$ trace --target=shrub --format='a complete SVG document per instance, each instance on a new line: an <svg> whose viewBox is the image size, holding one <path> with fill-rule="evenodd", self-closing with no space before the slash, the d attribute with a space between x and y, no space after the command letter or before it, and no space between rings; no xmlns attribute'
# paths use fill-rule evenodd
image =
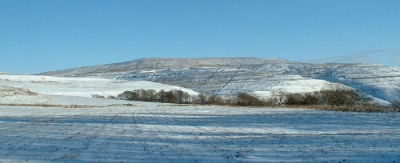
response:
<svg viewBox="0 0 400 163"><path fill-rule="evenodd" d="M139 96L139 94L137 92L133 91L134 92L130 91L127 91L123 92L124 93L118 95L117 99L126 100L137 100Z"/></svg>
<svg viewBox="0 0 400 163"><path fill-rule="evenodd" d="M166 92L165 93L165 102L168 103L177 103L178 102L177 98L174 93L173 91L168 91Z"/></svg>
<svg viewBox="0 0 400 163"><path fill-rule="evenodd" d="M180 90L173 90L167 91L161 90L158 92L154 90L148 90L140 89L138 90L130 91L126 91L121 94L118 95L117 99L126 100L150 101L158 102L175 103L190 103L194 101L191 96L191 95L186 92L184 92Z"/></svg>
<svg viewBox="0 0 400 163"><path fill-rule="evenodd" d="M338 90L333 90L321 91L321 98L323 101L323 103L333 106L354 106L358 100L359 102L360 100L360 98L355 91L351 90L336 89Z"/></svg>
<svg viewBox="0 0 400 163"><path fill-rule="evenodd" d="M286 104L291 105L305 105L304 97L305 96L297 93L295 94L290 94L286 95Z"/></svg>
<svg viewBox="0 0 400 163"><path fill-rule="evenodd" d="M176 101L176 103L180 104L184 103L188 103L191 102L190 97L190 95L186 92L181 91L183 90L176 90L174 91L173 91Z"/></svg>
<svg viewBox="0 0 400 163"><path fill-rule="evenodd" d="M151 101L168 103L187 104L197 104L226 105L249 106L272 106L281 104L294 105L329 105L337 107L338 106L363 106L368 103L364 101L367 99L360 96L353 90L336 89L304 94L280 94L280 96L268 99L260 99L247 93L240 92L235 96L225 97L225 99L215 94L209 95L200 94L197 96L192 96L186 92L179 90L172 90L168 91L160 90L161 91L138 89L140 90L126 91L119 95L118 95L117 99L126 100ZM400 100L396 100L392 102L392 106L395 107L400 108Z"/></svg>
<svg viewBox="0 0 400 163"><path fill-rule="evenodd" d="M315 92L316 93L307 93L303 95L298 93L292 94L290 94L286 95L286 104L291 105L315 105L319 104L319 93Z"/></svg>
<svg viewBox="0 0 400 163"><path fill-rule="evenodd" d="M207 96L203 94L199 94L197 100L199 101L195 102L195 103L203 105L207 104L207 100L208 102L207 97Z"/></svg>
<svg viewBox="0 0 400 163"><path fill-rule="evenodd" d="M314 94L310 93L305 94L304 101L305 104L308 105L315 105L319 104L319 98L320 94L317 92L313 93Z"/></svg>
<svg viewBox="0 0 400 163"><path fill-rule="evenodd" d="M133 91L136 92L138 95L136 99L133 100L148 101L156 101L156 91L154 90L148 90L141 89Z"/></svg>
<svg viewBox="0 0 400 163"><path fill-rule="evenodd" d="M240 92L237 96L237 105L242 106L263 106L264 104L264 102L256 97L255 97L243 92Z"/></svg>
<svg viewBox="0 0 400 163"><path fill-rule="evenodd" d="M162 90L160 90L158 94L158 98L160 102L165 102L166 98L165 97L165 92L162 88Z"/></svg>
<svg viewBox="0 0 400 163"><path fill-rule="evenodd" d="M207 104L220 105L225 105L225 102L223 98L215 94L211 94L213 95L209 96L207 103Z"/></svg>

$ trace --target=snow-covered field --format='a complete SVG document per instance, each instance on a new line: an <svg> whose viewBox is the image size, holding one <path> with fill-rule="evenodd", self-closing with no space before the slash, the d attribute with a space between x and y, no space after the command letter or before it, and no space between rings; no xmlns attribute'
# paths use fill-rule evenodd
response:
<svg viewBox="0 0 400 163"><path fill-rule="evenodd" d="M400 162L400 113L355 113L301 109L254 108L204 106L190 106L155 103L133 102L134 106L111 105L120 103L115 100L80 98L71 97L66 101L89 105L95 104L100 107L86 108L74 108L27 106L10 106L0 105L0 162L177 162L325 162ZM60 101L52 100L53 104L64 104ZM61 96L50 96L55 100Z"/></svg>
<svg viewBox="0 0 400 163"><path fill-rule="evenodd" d="M7 162L127 162L325 162L400 162L400 113L366 113L324 111L307 109L259 108L181 105L125 101L90 97L93 95L114 96L126 90L142 89L181 89L192 94L198 93L181 87L143 81L130 81L89 78L65 78L41 76L0 74L0 163Z"/></svg>
<svg viewBox="0 0 400 163"><path fill-rule="evenodd" d="M174 89L181 90L190 94L197 95L198 93L189 89L183 88L181 87L163 84L146 81L136 81L114 80L110 79L90 78L74 78L52 77L48 76L24 75L0 74L0 90L3 87L14 87L18 89L24 89L41 94L54 95L78 96L83 97L91 97L95 95L106 96L104 97L113 96L117 96L125 91L130 90L130 91L138 89L153 89L157 91L163 89L167 91Z"/></svg>

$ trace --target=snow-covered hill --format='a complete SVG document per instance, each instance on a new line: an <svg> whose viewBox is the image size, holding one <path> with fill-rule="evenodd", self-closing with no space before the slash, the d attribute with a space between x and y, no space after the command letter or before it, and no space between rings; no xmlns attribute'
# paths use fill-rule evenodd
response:
<svg viewBox="0 0 400 163"><path fill-rule="evenodd" d="M121 63L84 67L58 71L43 73L45 75L74 77L85 77L89 76L115 79L134 80L144 80L180 86L194 90L203 93L216 93L222 95L227 95L241 91L245 91L256 94L263 94L279 89L279 91L285 90L289 92L299 92L312 91L327 87L330 82L340 83L380 99L391 101L400 95L400 67L393 67L377 65L349 63L332 63L322 64L296 62L278 59L262 58L145 58Z"/></svg>
<svg viewBox="0 0 400 163"><path fill-rule="evenodd" d="M134 81L118 80L94 78L75 78L55 77L47 76L25 75L18 75L0 74L0 89L2 93L0 96L5 96L9 94L12 95L26 95L28 92L27 91L44 95L61 95L70 96L91 97L97 95L106 97L111 96L117 96L121 93L128 90L145 89L153 89L157 91L162 89L167 91L175 89L183 91L193 95L197 95L198 93L189 89L184 88L180 87L146 81Z"/></svg>
<svg viewBox="0 0 400 163"><path fill-rule="evenodd" d="M288 61L264 60L269 63L258 66L236 67L225 64L221 67L209 65L204 66L193 63L198 67L181 67L161 69L128 69L117 72L88 72L78 75L81 70L75 69L73 73L65 76L92 76L92 78L74 77L76 78L27 75L0 74L0 149L0 162L130 162L135 159L141 162L315 162L398 162L400 141L398 136L400 131L399 113L386 113L342 112L307 109L230 107L228 106L198 106L91 98L94 95L115 96L126 90L145 89L163 90L179 89L194 95L198 93L187 88L193 88L197 90L229 94L239 91L248 91L261 96L268 96L277 92L295 93L321 90L339 86L348 89L352 88L330 82L325 80L349 81L350 77L337 75L354 71L352 68L337 68L326 76L311 71L295 73L287 69L297 64ZM363 78L367 82L385 83L380 88L392 89L397 83L395 70L375 70L381 72L393 73L392 77ZM160 81L185 86L186 88L157 83L149 81ZM101 79L97 77L124 79L130 80ZM375 76L370 71L360 74ZM144 67L151 63L142 63ZM248 59L249 64L254 61Z"/></svg>

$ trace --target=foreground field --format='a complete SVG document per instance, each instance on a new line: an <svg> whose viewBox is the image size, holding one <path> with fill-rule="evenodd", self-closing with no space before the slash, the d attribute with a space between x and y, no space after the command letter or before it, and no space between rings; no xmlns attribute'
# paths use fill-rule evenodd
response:
<svg viewBox="0 0 400 163"><path fill-rule="evenodd" d="M135 102L135 106L126 106L108 105L104 107L80 108L47 107L35 106L0 106L0 162L304 162L400 162L400 113L355 113L301 109L251 108L204 106L189 106L153 103L145 103Z"/></svg>

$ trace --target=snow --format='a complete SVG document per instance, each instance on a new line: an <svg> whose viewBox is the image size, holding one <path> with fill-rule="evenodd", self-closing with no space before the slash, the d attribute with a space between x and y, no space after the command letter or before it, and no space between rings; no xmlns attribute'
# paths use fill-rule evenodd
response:
<svg viewBox="0 0 400 163"><path fill-rule="evenodd" d="M268 97L282 93L287 94L298 93L302 94L303 93L309 93L321 91L326 90L330 90L338 88L343 89L348 89L350 90L352 88L343 85L329 82L323 80L311 79L304 78L300 76L296 75L290 75L296 80L289 80L285 81L277 82L268 87L266 87L266 90L262 91L255 91L255 94L260 97Z"/></svg>
<svg viewBox="0 0 400 163"><path fill-rule="evenodd" d="M126 62L114 64L92 66L52 72L43 73L43 74L60 76L92 76L130 80L144 80L180 86L194 90L201 93L216 93L223 96L229 96L240 91L249 93L270 94L269 88L280 82L295 80L288 78L292 75L297 75L311 79L320 79L335 83L340 83L371 96L379 101L386 103L397 99L400 95L400 67L385 66L368 64L350 63L303 63L277 59L259 58L145 58ZM297 85L298 84L302 85L301 81L297 82L293 81L291 84ZM294 87L294 90L302 90L302 88Z"/></svg>
<svg viewBox="0 0 400 163"><path fill-rule="evenodd" d="M264 108L182 105L92 98L93 95L114 96L127 90L144 89L166 90L179 89L194 95L198 92L180 87L144 81L132 81L92 78L69 78L42 76L0 74L0 162L115 162L251 162L396 162L400 162L400 113L337 112L308 109ZM225 84L219 92L242 89L252 90L261 95L272 95L278 92L292 93L316 91L338 86L326 81L302 77L298 75L265 76L252 80L243 80L239 74L235 79ZM207 86L215 90L212 84Z"/></svg>
<svg viewBox="0 0 400 163"><path fill-rule="evenodd" d="M163 89L167 91L174 89L181 90L188 93L192 95L197 95L198 93L189 89L184 88L180 87L146 81L134 81L114 80L110 79L90 78L75 78L53 77L47 76L25 75L16 75L0 74L0 86L4 86L20 88L29 90L40 94L55 95L79 96L82 97L91 97L94 95L100 95L105 97L112 96L116 96L128 90L143 89L153 89L157 91Z"/></svg>
<svg viewBox="0 0 400 163"><path fill-rule="evenodd" d="M92 95L116 95L124 90L145 89L178 89L195 94L196 92L179 87L143 81L130 81L90 78L67 78L25 75L14 75L0 74L0 162L35 162L153 162L325 162L400 162L400 113L366 113L325 111L308 109L262 108L182 105L92 98ZM284 88L305 90L320 89L318 81L295 76L282 76L286 81L270 79L271 90ZM292 83L286 83L293 79L299 85L291 87Z"/></svg>
<svg viewBox="0 0 400 163"><path fill-rule="evenodd" d="M33 95L35 96L27 95L17 95L15 96L8 96L0 98L0 105L24 105L39 106L43 105L44 106L50 106L54 105L65 106L75 105L79 106L102 107L110 106L115 105L122 105L133 104L135 103L131 101L107 99L84 97L71 96L49 95Z"/></svg>
<svg viewBox="0 0 400 163"><path fill-rule="evenodd" d="M117 100L99 99L85 103L89 98L75 97L68 97L64 103L72 104L76 102L87 105L105 105L103 107L70 109L72 108L29 106L0 106L0 162L177 162L325 162L400 162L400 113L354 113L316 110L308 109L262 108L226 107L212 106L191 106L156 103L134 102L135 106L121 106L111 105ZM62 104L63 98L59 96L50 96L54 104ZM24 96L24 98L34 98L39 96Z"/></svg>
<svg viewBox="0 0 400 163"><path fill-rule="evenodd" d="M143 70L143 71L140 72L143 73L155 73L159 71L163 71L161 70L146 70L148 71Z"/></svg>

